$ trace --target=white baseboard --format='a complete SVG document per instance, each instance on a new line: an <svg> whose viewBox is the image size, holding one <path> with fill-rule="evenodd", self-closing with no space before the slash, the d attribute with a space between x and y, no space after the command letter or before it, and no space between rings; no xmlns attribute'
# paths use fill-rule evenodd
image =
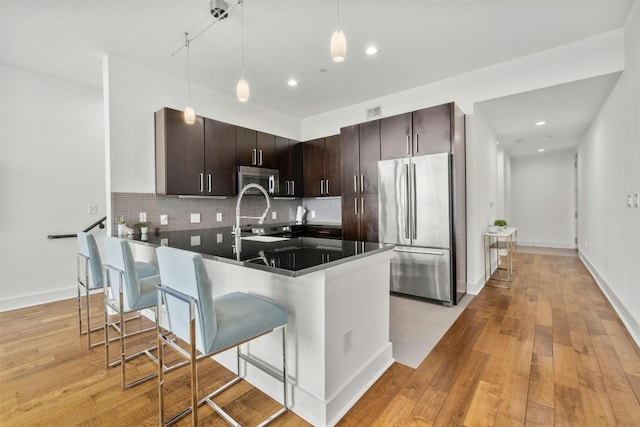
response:
<svg viewBox="0 0 640 427"><path fill-rule="evenodd" d="M0 299L0 312L23 308L27 307L51 302L75 297L77 294L77 288L75 287L60 289L34 294L4 299Z"/></svg>
<svg viewBox="0 0 640 427"><path fill-rule="evenodd" d="M540 241L530 241L519 239L517 243L520 246L544 247L548 248L571 249L576 249L576 244L572 242L562 242Z"/></svg>
<svg viewBox="0 0 640 427"><path fill-rule="evenodd" d="M485 284L484 275L477 280L478 281L472 282L467 282L467 293L471 294L472 295L478 295L480 291L484 288Z"/></svg>
<svg viewBox="0 0 640 427"><path fill-rule="evenodd" d="M640 325L631 315L627 309L594 266L582 251L578 251L579 256L583 263L589 271L596 282L620 318L629 333L638 346L640 347Z"/></svg>

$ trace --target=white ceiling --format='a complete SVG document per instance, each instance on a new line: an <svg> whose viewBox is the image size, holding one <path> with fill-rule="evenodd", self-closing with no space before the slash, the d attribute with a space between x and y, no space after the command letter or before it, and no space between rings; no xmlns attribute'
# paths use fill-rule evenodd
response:
<svg viewBox="0 0 640 427"><path fill-rule="evenodd" d="M601 0L484 1L480 0L443 1L415 0L340 0L340 22L348 42L347 60L339 64L331 62L328 42L337 24L336 0L244 0L245 75L251 86L251 102L299 118L304 118L566 44L624 26L633 1ZM1 56L3 64L97 87L102 83L102 56L109 54L182 78L186 76L185 49L172 56L184 43L184 31L194 34L211 23L208 0L16 0L2 0L0 4ZM191 44L191 79L194 83L234 96L236 84L241 74L240 43L240 7L236 7L226 20L218 22ZM506 137L519 134L489 112L492 124ZM500 108L498 100L485 106L507 117L514 108ZM370 42L378 46L379 54L370 58L362 52ZM286 82L292 76L300 82L299 87L289 88ZM550 88L542 99L548 101L556 93ZM601 89L611 81L593 80ZM538 97L528 96L526 102L541 101ZM582 86L583 94L592 91ZM231 7L236 0L228 0Z"/></svg>
<svg viewBox="0 0 640 427"><path fill-rule="evenodd" d="M581 138L619 77L621 73L612 73L606 75L491 100L477 103L475 108L479 110L496 133L500 145L506 149L512 157L526 156L538 153L538 149L545 149L544 153L574 149L578 144ZM535 124L544 120L546 124L539 126Z"/></svg>

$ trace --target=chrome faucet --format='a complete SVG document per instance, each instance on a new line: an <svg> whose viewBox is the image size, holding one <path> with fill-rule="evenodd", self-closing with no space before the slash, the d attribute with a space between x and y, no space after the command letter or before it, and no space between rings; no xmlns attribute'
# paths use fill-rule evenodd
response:
<svg viewBox="0 0 640 427"><path fill-rule="evenodd" d="M235 244L237 259L240 260L241 246L241 240L240 219L258 219L258 224L262 225L271 206L270 200L267 191L261 185L254 183L249 183L242 188L238 196L236 207L236 223L233 229L233 232L235 236ZM246 191L251 188L255 188L261 191L265 198L267 206L263 214L259 217L245 216L241 216L240 213L241 200Z"/></svg>

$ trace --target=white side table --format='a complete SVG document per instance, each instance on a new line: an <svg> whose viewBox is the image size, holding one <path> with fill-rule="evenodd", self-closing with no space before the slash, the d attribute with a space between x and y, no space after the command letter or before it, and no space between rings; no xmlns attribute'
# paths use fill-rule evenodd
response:
<svg viewBox="0 0 640 427"><path fill-rule="evenodd" d="M517 228L506 228L497 232L487 232L483 233L484 254L484 265L485 285L510 288L514 276L516 271L515 266L517 259ZM494 272L492 269L493 263L493 249L495 249L497 266ZM503 266L500 260L501 256L507 257ZM506 282L506 285L502 286L495 283L495 281ZM501 270L506 271L506 274L501 274Z"/></svg>

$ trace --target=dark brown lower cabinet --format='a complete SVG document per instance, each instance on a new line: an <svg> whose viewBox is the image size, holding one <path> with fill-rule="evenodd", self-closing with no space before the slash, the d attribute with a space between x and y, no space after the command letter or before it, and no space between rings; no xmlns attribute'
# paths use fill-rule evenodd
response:
<svg viewBox="0 0 640 427"><path fill-rule="evenodd" d="M348 240L374 242L378 242L378 194L361 194L363 195L343 196L342 201L342 221L343 239Z"/></svg>

